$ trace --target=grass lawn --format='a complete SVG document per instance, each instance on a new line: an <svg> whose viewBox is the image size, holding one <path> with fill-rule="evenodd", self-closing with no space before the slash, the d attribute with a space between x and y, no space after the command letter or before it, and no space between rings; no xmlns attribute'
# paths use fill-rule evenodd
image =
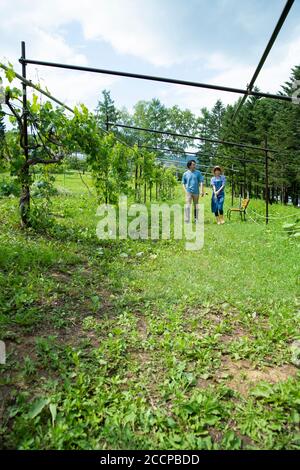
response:
<svg viewBox="0 0 300 470"><path fill-rule="evenodd" d="M291 343L300 338L299 321L299 241L283 230L283 224L299 219L299 209L270 205L270 225L263 224L264 202L250 201L248 221L241 223L236 213L224 226L217 226L210 211L210 196L204 197L205 213L205 242L202 250L186 252L183 240L132 240L98 241L95 230L99 219L96 215L97 204L90 176L82 176L92 194L77 174L57 175L56 184L61 193L53 198L54 224L46 230L19 230L16 198L0 198L0 337L7 347L7 363L0 366L0 448L16 449L300 449L300 371L292 364ZM182 202L182 193L178 187L176 202ZM225 210L231 204L228 193Z"/></svg>

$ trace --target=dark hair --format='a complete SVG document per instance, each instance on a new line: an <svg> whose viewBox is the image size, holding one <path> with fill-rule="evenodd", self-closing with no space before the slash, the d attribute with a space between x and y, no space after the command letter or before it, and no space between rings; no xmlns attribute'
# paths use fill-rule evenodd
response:
<svg viewBox="0 0 300 470"><path fill-rule="evenodd" d="M189 160L187 163L187 168L190 168L193 162L196 164L196 161L192 159L193 160Z"/></svg>

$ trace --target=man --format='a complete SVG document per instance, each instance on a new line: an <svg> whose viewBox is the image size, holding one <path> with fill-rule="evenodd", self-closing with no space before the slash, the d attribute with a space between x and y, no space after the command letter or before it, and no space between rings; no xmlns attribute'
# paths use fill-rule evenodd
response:
<svg viewBox="0 0 300 470"><path fill-rule="evenodd" d="M200 186L200 192L201 196L204 196L203 185L204 178L199 170L196 170L196 160L189 160L187 164L188 170L183 174L182 181L183 187L186 195L185 218L185 222L189 223L190 219L190 212L192 201L194 205L194 209L195 223L198 219L198 212L199 190L199 184Z"/></svg>

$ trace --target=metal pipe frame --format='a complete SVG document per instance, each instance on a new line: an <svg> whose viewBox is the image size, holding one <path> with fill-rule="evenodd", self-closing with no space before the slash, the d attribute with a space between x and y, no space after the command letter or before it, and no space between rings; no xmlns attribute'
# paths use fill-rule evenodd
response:
<svg viewBox="0 0 300 470"><path fill-rule="evenodd" d="M23 107L25 111L25 115L24 124L26 124L26 77L25 66L29 64L52 67L104 74L154 81L215 90L240 94L244 95L235 112L233 118L234 119L244 102L248 96L254 96L260 98L265 98L274 99L291 102L293 98L283 95L276 95L268 93L257 92L252 90L256 79L260 72L287 16L295 0L288 0L265 50L263 55L246 90L202 83L140 74L108 70L97 68L72 65L50 62L26 59L25 52L25 42L22 42L22 55L19 61L22 65L23 85ZM261 151L265 152L266 190L266 224L268 224L268 164L270 159L269 152L279 152L267 148L267 138L265 142L265 148L245 144L207 138L200 136L193 136L175 133L167 131L161 131L139 127L119 124L109 123L107 118L106 125L106 131L108 131L110 125L117 127L125 128L182 138L202 141L234 147Z"/></svg>
<svg viewBox="0 0 300 470"><path fill-rule="evenodd" d="M264 161L254 160L245 159L245 157L241 155L222 155L218 157L209 153L201 153L201 149L196 152L192 152L183 150L167 148L157 147L152 147L145 145L138 145L138 148L148 150L159 152L168 152L178 154L189 155L194 156L199 158L204 157L210 157L213 159L228 159L243 163L258 164L264 165ZM292 168L294 168L292 165L293 162L287 161L283 162L279 162L275 161L276 164L284 165L284 167L291 165ZM270 161L274 161L270 156L269 158Z"/></svg>
<svg viewBox="0 0 300 470"><path fill-rule="evenodd" d="M73 70L96 73L131 78L174 84L221 91L245 95L246 94L261 98L266 98L284 101L292 101L291 97L284 95L278 95L269 93L253 91L237 88L215 85L202 83L191 81L149 75L126 72L82 66L75 65L28 59L23 59L21 58L18 60L22 63L43 66Z"/></svg>
<svg viewBox="0 0 300 470"><path fill-rule="evenodd" d="M182 151L174 149L163 148L157 147L151 147L145 146L141 145L143 146L138 146L138 148L151 150L155 152L162 151L171 152L181 154L185 154L197 157L199 158L204 157L209 157L213 159L216 159L217 157L208 153L201 153L201 149L199 152L194 152ZM263 161L253 160L245 160L244 158L237 156L220 156L219 159L223 159L221 158L228 159L238 161L244 163L264 164L264 162Z"/></svg>
<svg viewBox="0 0 300 470"><path fill-rule="evenodd" d="M244 148L261 151L265 152L266 151L274 153L278 151L271 149L266 149L263 147L251 146L251 145L232 142L207 138L202 136L192 136L183 134L179 134L168 131L162 131L151 129L135 126L126 125L117 123L110 123L108 125L122 128L126 128L141 131L148 132L175 137L179 137L188 139L204 141L208 142L213 143L231 146L245 149Z"/></svg>
<svg viewBox="0 0 300 470"><path fill-rule="evenodd" d="M247 93L243 97L238 105L238 106L234 113L232 120L233 121L239 112L244 103L252 90L255 82L268 56L279 33L288 15L290 10L294 3L294 0L287 0L286 4L283 10L275 28L268 43L251 80L247 88Z"/></svg>

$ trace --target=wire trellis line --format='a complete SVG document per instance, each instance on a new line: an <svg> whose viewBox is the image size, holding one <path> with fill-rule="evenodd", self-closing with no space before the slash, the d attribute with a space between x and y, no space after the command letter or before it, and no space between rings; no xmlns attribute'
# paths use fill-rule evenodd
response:
<svg viewBox="0 0 300 470"><path fill-rule="evenodd" d="M297 213L292 215L282 216L275 217L277 216L272 216L268 215L269 219L276 220L284 219L292 217L298 217ZM249 210L248 208L247 213L248 211L248 210L253 213L257 216L265 219L265 216L260 214L257 212L251 209Z"/></svg>

